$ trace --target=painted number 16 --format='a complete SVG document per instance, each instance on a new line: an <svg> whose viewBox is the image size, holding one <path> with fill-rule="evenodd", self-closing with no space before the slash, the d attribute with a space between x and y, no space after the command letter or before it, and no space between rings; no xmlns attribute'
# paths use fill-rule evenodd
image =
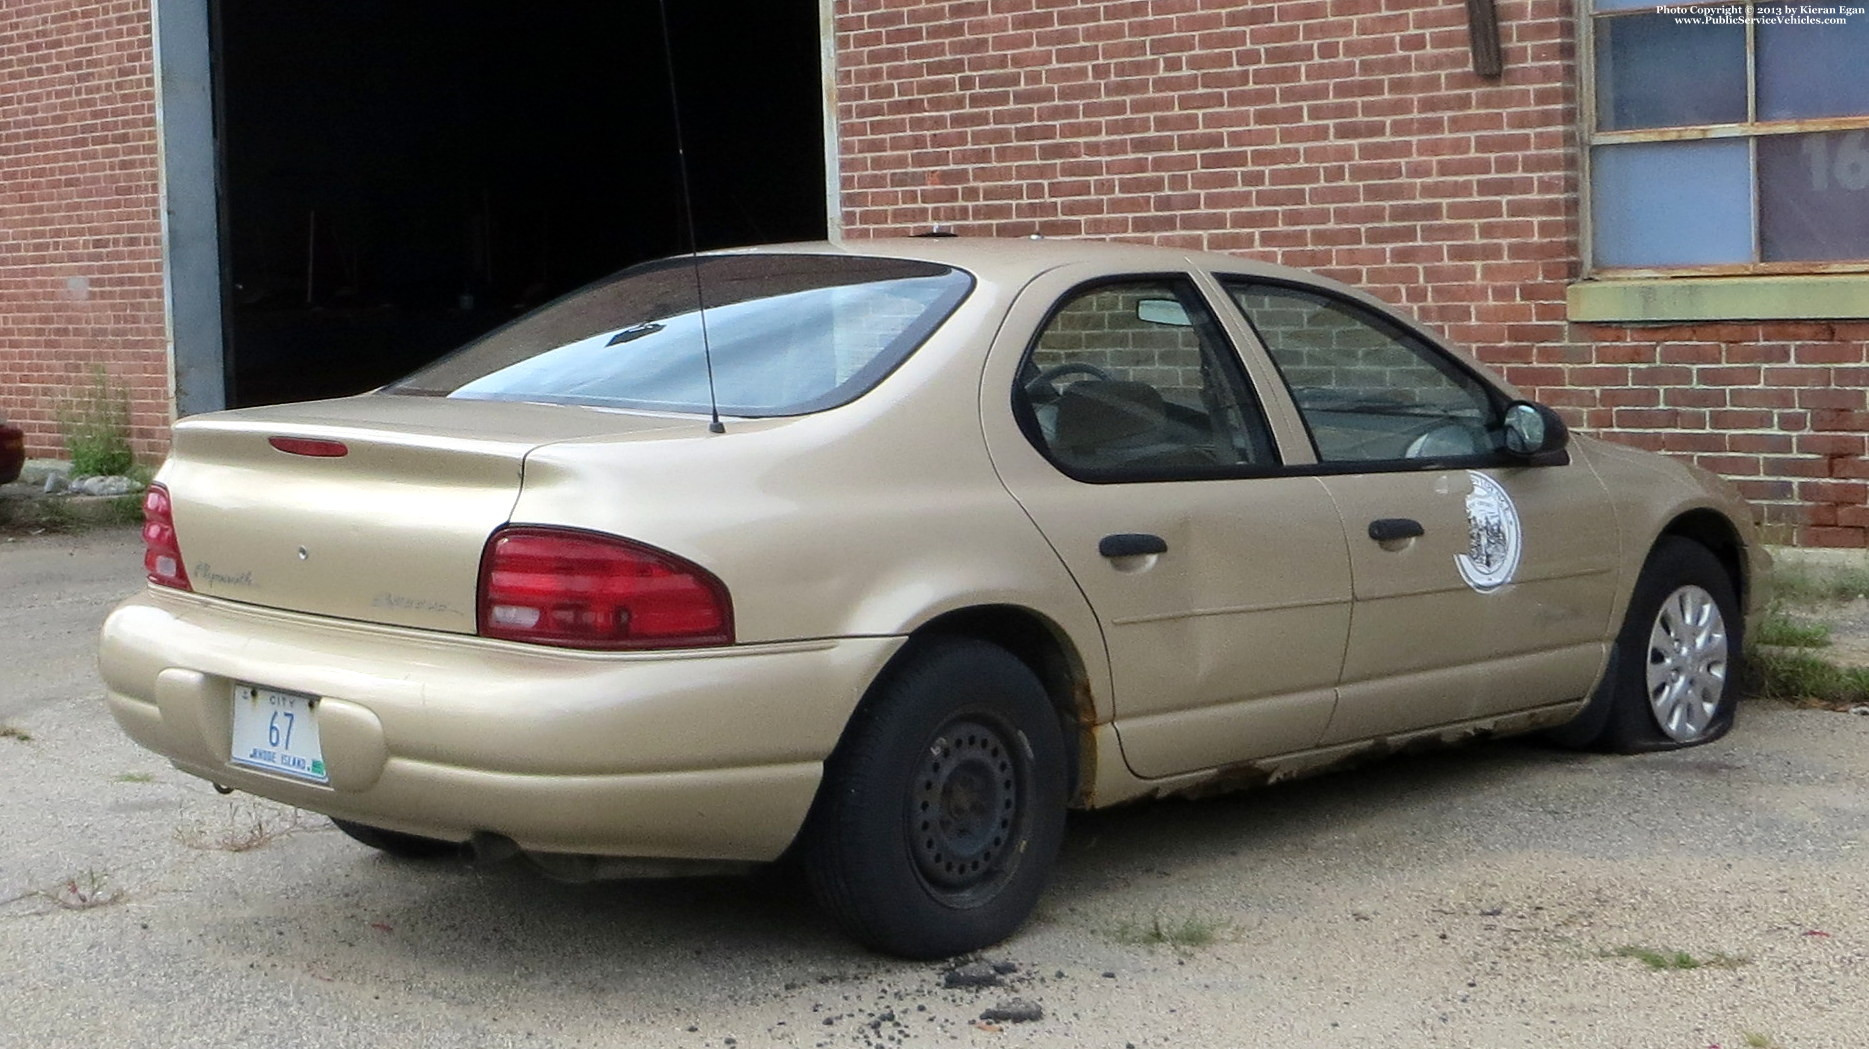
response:
<svg viewBox="0 0 1869 1049"><path fill-rule="evenodd" d="M1833 178L1838 188L1854 191L1869 189L1869 151L1865 141L1869 133L1862 130L1855 130L1837 136L1811 135L1804 138L1802 149L1809 163L1813 191L1822 192L1830 190ZM1827 139L1835 137L1837 143L1834 158L1827 146Z"/></svg>

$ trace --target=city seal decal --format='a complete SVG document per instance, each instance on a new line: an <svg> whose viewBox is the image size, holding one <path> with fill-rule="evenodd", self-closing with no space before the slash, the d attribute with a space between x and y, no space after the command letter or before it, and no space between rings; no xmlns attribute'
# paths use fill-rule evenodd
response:
<svg viewBox="0 0 1869 1049"><path fill-rule="evenodd" d="M1473 489L1465 498L1468 527L1468 551L1455 556L1456 565L1463 580L1476 592L1489 593L1512 582L1522 554L1522 531L1519 515L1508 493L1493 479L1479 472L1469 471Z"/></svg>

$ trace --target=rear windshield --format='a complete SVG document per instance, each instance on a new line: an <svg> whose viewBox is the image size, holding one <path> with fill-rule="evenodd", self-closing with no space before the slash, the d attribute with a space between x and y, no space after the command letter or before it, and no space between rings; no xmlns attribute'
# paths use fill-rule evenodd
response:
<svg viewBox="0 0 1869 1049"><path fill-rule="evenodd" d="M532 401L698 413L709 411L708 372L711 358L715 399L722 414L749 417L796 415L845 404L868 390L904 360L947 317L972 288L972 277L950 267L905 260L829 255L748 254L666 260L635 267L555 301L385 388L387 393L495 400Z"/></svg>

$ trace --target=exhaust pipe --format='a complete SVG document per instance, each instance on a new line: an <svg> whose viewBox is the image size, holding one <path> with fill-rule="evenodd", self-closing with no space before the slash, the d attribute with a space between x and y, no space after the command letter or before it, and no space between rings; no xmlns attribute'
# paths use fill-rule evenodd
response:
<svg viewBox="0 0 1869 1049"><path fill-rule="evenodd" d="M506 861L520 854L521 850L511 838L491 832L476 831L462 847L467 861L475 865L492 865Z"/></svg>

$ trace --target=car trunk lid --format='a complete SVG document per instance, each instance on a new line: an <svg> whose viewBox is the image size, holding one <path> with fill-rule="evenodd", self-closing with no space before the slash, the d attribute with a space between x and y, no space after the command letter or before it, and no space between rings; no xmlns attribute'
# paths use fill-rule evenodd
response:
<svg viewBox="0 0 1869 1049"><path fill-rule="evenodd" d="M490 533L507 523L521 487L525 458L533 449L558 441L654 430L702 430L701 420L549 405L370 395L356 398L224 413L179 423L161 480L171 492L177 540L196 593L273 608L400 626L464 633L476 631L476 596L481 556Z"/></svg>

